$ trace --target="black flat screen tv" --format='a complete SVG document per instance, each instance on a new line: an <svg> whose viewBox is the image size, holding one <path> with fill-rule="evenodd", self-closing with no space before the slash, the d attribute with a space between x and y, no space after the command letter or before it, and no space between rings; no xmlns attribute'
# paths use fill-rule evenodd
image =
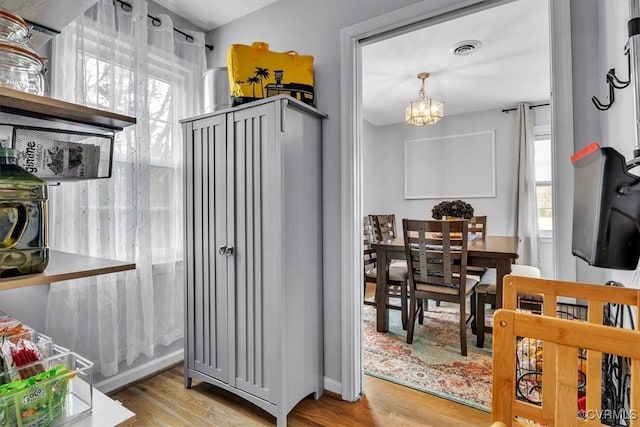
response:
<svg viewBox="0 0 640 427"><path fill-rule="evenodd" d="M624 156L611 147L602 147L594 143L577 152L571 158L574 174L572 253L593 266L613 269L632 270L636 268L640 254L640 178L628 172Z"/></svg>

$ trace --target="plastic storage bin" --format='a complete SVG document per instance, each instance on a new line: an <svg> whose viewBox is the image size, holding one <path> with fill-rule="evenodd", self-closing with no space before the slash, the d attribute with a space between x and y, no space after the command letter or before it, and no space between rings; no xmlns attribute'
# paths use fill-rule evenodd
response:
<svg viewBox="0 0 640 427"><path fill-rule="evenodd" d="M8 335L7 337L11 342L16 343L20 340L23 339L31 341L35 345L42 356L44 358L48 357L54 354L54 343L53 339L29 327L25 327L25 328L22 332L12 335Z"/></svg>
<svg viewBox="0 0 640 427"><path fill-rule="evenodd" d="M26 380L17 380L0 387L0 427L16 427L62 425L89 414L92 408L92 371L93 363L72 352L60 346L53 346L53 355L40 361L21 366L11 373L6 371L1 374L30 378Z"/></svg>

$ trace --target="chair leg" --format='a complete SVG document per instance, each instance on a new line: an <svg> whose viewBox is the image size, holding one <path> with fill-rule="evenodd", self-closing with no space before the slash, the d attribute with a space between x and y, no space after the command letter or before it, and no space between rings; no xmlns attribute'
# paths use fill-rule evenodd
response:
<svg viewBox="0 0 640 427"><path fill-rule="evenodd" d="M417 304L416 298L414 296L410 296L409 303L409 316L407 328L407 332L406 343L411 344L413 340L414 328L416 316Z"/></svg>
<svg viewBox="0 0 640 427"><path fill-rule="evenodd" d="M473 292L470 297L471 322L471 328L473 335L477 334L476 321L476 311L477 307L476 296L476 292Z"/></svg>
<svg viewBox="0 0 640 427"><path fill-rule="evenodd" d="M403 330L407 330L408 316L408 311L407 302L408 296L407 287L407 283L401 283L401 314L402 324Z"/></svg>
<svg viewBox="0 0 640 427"><path fill-rule="evenodd" d="M484 344L485 322L485 315L486 293L478 293L476 303L476 320L477 318L476 327L476 346L479 348L483 348Z"/></svg>
<svg viewBox="0 0 640 427"><path fill-rule="evenodd" d="M459 323L460 330L460 334L461 356L467 356L467 346L466 331L467 327L466 320L466 310L465 303L466 305L466 300L460 304L460 308L459 310L460 314Z"/></svg>
<svg viewBox="0 0 640 427"><path fill-rule="evenodd" d="M419 312L418 313L418 323L421 325L425 324L424 323L424 312L428 306L428 299L421 299L419 304L420 308Z"/></svg>

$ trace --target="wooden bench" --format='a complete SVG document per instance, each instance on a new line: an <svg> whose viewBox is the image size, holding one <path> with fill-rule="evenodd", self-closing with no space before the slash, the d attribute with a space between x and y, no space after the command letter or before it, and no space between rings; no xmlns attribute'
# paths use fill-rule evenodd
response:
<svg viewBox="0 0 640 427"><path fill-rule="evenodd" d="M640 335L636 321L635 330L603 325L605 307L611 305L633 307L636 311L640 305L640 290L625 288L509 275L504 278L503 309L497 311L494 317L492 416L493 426L532 425L521 421L526 420L549 426L600 426L603 415L602 400L602 365L604 353L632 359L629 370L631 391L629 413L629 422L632 427L640 427ZM536 339L544 341L544 353L540 375L541 403L537 405L524 401L516 396L517 352L518 340L523 338ZM563 303L563 298L574 298L586 307L586 321L569 320L557 317L558 309ZM583 392L586 397L584 411L578 414L578 353L586 349L586 383ZM517 311L518 296L536 294L542 301L542 315Z"/></svg>

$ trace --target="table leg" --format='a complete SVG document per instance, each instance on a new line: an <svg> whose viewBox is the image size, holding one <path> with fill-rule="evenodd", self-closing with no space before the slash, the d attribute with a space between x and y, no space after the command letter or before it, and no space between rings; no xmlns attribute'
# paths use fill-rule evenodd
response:
<svg viewBox="0 0 640 427"><path fill-rule="evenodd" d="M511 273L511 259L500 258L496 260L496 309L502 308L503 288L503 277Z"/></svg>
<svg viewBox="0 0 640 427"><path fill-rule="evenodd" d="M376 303L376 328L378 332L388 332L388 313L389 293L385 291L386 285L387 269L388 267L386 250L382 248L376 248L376 260L377 272L375 297Z"/></svg>

